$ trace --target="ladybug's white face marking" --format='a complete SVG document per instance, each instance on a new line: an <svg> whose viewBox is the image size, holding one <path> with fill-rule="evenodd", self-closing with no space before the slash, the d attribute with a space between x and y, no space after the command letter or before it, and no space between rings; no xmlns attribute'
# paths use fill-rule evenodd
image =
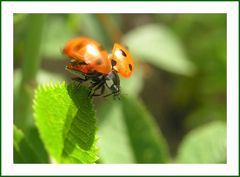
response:
<svg viewBox="0 0 240 177"><path fill-rule="evenodd" d="M107 87L111 88L114 83L113 84L113 80L106 80L106 83Z"/></svg>

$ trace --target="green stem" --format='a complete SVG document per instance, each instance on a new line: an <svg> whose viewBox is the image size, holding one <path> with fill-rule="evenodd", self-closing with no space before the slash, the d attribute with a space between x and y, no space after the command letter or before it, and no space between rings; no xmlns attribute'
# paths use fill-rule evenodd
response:
<svg viewBox="0 0 240 177"><path fill-rule="evenodd" d="M46 15L40 14L33 14L29 16L29 26L28 37L26 42L25 55L23 62L22 74L22 82L26 82L31 80L35 80L39 66L41 61L40 52L40 48L42 39L43 29L45 18Z"/></svg>
<svg viewBox="0 0 240 177"><path fill-rule="evenodd" d="M26 44L24 49L24 53L25 55L23 59L22 68L22 78L17 98L16 99L15 111L14 120L15 124L20 128L25 131L32 123L32 107L31 109L33 95L36 85L36 80L37 72L39 68L41 62L41 58L40 54L42 37L43 33L43 28L46 17L46 15L44 14L30 14L28 17L28 30L27 32L28 36L26 40Z"/></svg>

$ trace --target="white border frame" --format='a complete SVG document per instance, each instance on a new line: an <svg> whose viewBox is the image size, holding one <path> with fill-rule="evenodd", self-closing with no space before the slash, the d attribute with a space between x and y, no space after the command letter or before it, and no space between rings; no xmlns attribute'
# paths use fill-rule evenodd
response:
<svg viewBox="0 0 240 177"><path fill-rule="evenodd" d="M2 175L115 175L204 175L238 175L238 145L239 136L238 127L238 89L238 59L239 53L238 49L239 45L238 40L238 21L238 2L2 2L2 92L2 171ZM145 165L141 164L117 165L107 165L103 164L85 165L41 164L13 164L13 103L13 13L227 13L227 164L194 164L190 165L178 164L163 164Z"/></svg>

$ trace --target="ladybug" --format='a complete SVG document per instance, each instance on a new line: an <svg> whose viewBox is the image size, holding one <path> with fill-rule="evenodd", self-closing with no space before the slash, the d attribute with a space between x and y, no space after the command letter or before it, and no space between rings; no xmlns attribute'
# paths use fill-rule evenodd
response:
<svg viewBox="0 0 240 177"><path fill-rule="evenodd" d="M78 77L73 79L81 83L90 80L92 81L92 85L88 88L92 91L90 91L89 96L99 96L103 94L106 85L112 92L104 97L111 95L118 96L120 93L120 81L118 73L127 78L130 77L134 69L134 66L132 58L127 49L119 44L115 43L111 54L108 54L106 50L96 41L92 39L85 37L77 37L67 42L63 50L63 54L72 60L70 62L66 67L66 69L71 72L78 75ZM100 94L95 92L100 89Z"/></svg>

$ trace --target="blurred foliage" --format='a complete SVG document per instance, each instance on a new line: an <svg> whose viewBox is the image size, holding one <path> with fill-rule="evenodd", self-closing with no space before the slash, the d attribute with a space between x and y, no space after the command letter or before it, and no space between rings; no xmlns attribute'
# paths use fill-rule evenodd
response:
<svg viewBox="0 0 240 177"><path fill-rule="evenodd" d="M27 139L22 131L15 126L14 127L14 162L17 163L45 163L48 161L47 158L47 154L41 151L41 144L37 144L39 148L35 148L36 146L32 145L36 142L39 142L35 140L30 138L27 141ZM34 138L36 139L36 134L32 134L35 136Z"/></svg>
<svg viewBox="0 0 240 177"><path fill-rule="evenodd" d="M187 135L179 148L179 153L176 159L177 163L226 163L226 124L222 122L218 122L216 121L209 124L193 130Z"/></svg>
<svg viewBox="0 0 240 177"><path fill-rule="evenodd" d="M46 14L33 14L31 15L25 16L27 23L26 23L29 28L25 29L28 35L25 41L25 46L23 56L21 74L21 80L17 92L20 93L15 95L14 112L15 114L14 123L20 128L27 131L29 126L33 123L30 121L32 112L31 108L32 98L36 84L35 80L36 78L40 63L41 63L41 59L40 55L44 24L46 19ZM20 20L18 18L17 22L20 23L21 17ZM24 20L24 15L21 20Z"/></svg>
<svg viewBox="0 0 240 177"><path fill-rule="evenodd" d="M136 29L132 30L124 36L123 40L130 48L136 59L140 58L144 58L146 62L148 62L156 66L171 72L188 75L192 75L194 71L194 67L192 63L188 59L185 55L184 51L181 44L180 45L178 39L173 33L172 35L171 30L164 26L157 24L152 24L148 25L145 25Z"/></svg>
<svg viewBox="0 0 240 177"><path fill-rule="evenodd" d="M100 158L96 163L169 163L173 162L182 163L226 163L226 30L226 14L46 14L14 14L14 121L18 128L14 129L16 137L13 151L23 156L28 156L23 152L29 148L25 146L18 146L19 142L27 142L34 149L34 153L41 154L41 160L33 155L29 157L30 161L14 159L15 163L38 162L47 162L51 163L48 156L54 157L53 152L62 150L57 146L51 147L46 141L47 137L43 137L43 132L51 129L54 124L61 120L54 117L53 124L49 125L49 118L43 110L42 126L36 128L33 118L32 106L33 94L38 84L67 80L67 83L74 76L63 69L68 61L63 55L61 51L66 41L75 36L88 36L98 41L110 52L114 42L119 42L129 47L129 51L134 57L136 69L130 79L121 78L122 99L118 101L111 98L97 98L93 100L96 111L99 141L98 145ZM44 101L45 106L55 105L54 111L58 114L65 110L63 107L66 103L59 104L60 95L55 95L53 100ZM56 138L61 135L51 136L54 143ZM211 154L207 154L209 144ZM65 163L74 161L68 159ZM46 99L44 93L42 100ZM76 125L82 123L76 121Z"/></svg>

